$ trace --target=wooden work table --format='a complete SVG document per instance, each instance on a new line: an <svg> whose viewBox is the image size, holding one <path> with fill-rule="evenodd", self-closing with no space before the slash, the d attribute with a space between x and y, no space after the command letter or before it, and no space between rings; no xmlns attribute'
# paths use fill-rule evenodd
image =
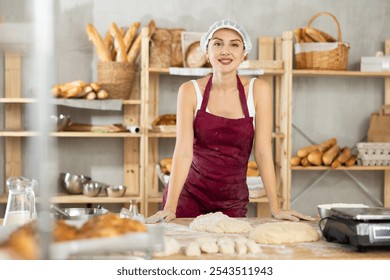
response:
<svg viewBox="0 0 390 280"><path fill-rule="evenodd" d="M201 257L187 257L184 252L185 247L191 242L200 237L209 237L218 238L224 236L235 238L239 236L248 237L249 233L243 234L220 234L192 231L188 226L193 219L176 219L165 226L165 235L176 239L182 247L180 253L166 257L154 257L154 259L215 259L219 260L238 259L246 259L251 260L256 259L279 260L332 260L343 259L347 260L370 259L390 259L390 249L369 249L365 252L358 252L355 247L348 245L328 242L323 239L313 242L272 245L260 244L261 249L261 253L254 255L224 255L219 253L215 254L208 254L202 253ZM275 221L275 219L267 218L247 218L243 220L247 220L254 227L262 223ZM318 221L309 222L320 232Z"/></svg>

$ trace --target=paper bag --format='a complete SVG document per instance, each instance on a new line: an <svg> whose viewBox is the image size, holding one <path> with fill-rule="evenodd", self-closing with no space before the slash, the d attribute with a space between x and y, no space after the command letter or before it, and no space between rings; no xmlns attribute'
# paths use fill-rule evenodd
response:
<svg viewBox="0 0 390 280"><path fill-rule="evenodd" d="M383 105L379 113L373 113L371 114L370 123L368 131L368 142L390 142L390 105Z"/></svg>

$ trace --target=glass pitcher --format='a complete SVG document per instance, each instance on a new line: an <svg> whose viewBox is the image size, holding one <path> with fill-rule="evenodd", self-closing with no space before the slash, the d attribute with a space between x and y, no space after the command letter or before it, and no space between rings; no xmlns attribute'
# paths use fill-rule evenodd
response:
<svg viewBox="0 0 390 280"><path fill-rule="evenodd" d="M10 177L7 181L7 185L9 190L9 194L4 218L3 225L16 225L20 226L35 219L37 216L35 204L35 196L34 189L37 185L37 181L35 180L22 177Z"/></svg>

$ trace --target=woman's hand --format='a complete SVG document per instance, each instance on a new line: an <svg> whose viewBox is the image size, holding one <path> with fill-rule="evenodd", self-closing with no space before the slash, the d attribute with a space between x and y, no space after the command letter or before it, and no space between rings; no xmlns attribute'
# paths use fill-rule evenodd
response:
<svg viewBox="0 0 390 280"><path fill-rule="evenodd" d="M277 219L282 220L299 221L301 218L301 220L305 220L312 221L317 219L303 214L302 214L294 210L279 210L275 211L272 211L272 216Z"/></svg>
<svg viewBox="0 0 390 280"><path fill-rule="evenodd" d="M166 221L164 222L169 222L174 219L176 218L176 216L174 212L170 210L162 210L160 211L159 211L153 215L147 218L146 218L145 222L150 224L159 222L164 219Z"/></svg>

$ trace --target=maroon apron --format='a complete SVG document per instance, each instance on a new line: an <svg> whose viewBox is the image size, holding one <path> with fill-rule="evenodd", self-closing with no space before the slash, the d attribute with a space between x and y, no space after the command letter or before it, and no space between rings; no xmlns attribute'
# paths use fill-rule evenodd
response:
<svg viewBox="0 0 390 280"><path fill-rule="evenodd" d="M247 210L246 206L249 200L249 193L246 181L247 164L250 156L254 138L253 118L249 116L244 87L237 75L237 86L244 117L239 119L230 119L211 114L206 111L212 84L212 74L206 86L201 107L197 113L193 124L194 132L193 160L185 183L179 198L176 214L177 218L196 217L203 214L220 211L231 217L245 217ZM163 206L165 205L168 186L166 187L163 198Z"/></svg>

